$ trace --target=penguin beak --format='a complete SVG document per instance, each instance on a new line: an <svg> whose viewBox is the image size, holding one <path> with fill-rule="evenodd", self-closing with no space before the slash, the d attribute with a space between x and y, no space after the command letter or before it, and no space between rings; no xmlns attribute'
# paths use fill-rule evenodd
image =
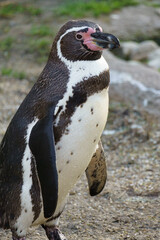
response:
<svg viewBox="0 0 160 240"><path fill-rule="evenodd" d="M92 40L92 42L103 50L103 49L107 49L107 48L111 50L117 48L121 47L120 46L120 43L118 37L117 39L114 35L107 33L100 32L96 32L91 34Z"/></svg>

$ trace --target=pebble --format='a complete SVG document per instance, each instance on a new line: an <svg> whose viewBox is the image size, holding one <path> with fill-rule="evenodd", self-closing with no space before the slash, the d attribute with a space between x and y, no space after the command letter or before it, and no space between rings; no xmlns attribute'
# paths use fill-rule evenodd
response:
<svg viewBox="0 0 160 240"><path fill-rule="evenodd" d="M160 57L159 59L157 58L155 59L154 59L148 62L147 65L155 69L159 70L160 68Z"/></svg>
<svg viewBox="0 0 160 240"><path fill-rule="evenodd" d="M160 48L157 49L151 52L148 56L148 64L147 62L148 66L149 66L158 70L160 69Z"/></svg>
<svg viewBox="0 0 160 240"><path fill-rule="evenodd" d="M159 49L159 47L156 42L155 42L151 40L147 40L149 41L144 41L140 43L135 42L131 41L122 43L121 46L120 53L117 54L121 55L119 56L125 59L138 60L140 60L147 59L150 53Z"/></svg>

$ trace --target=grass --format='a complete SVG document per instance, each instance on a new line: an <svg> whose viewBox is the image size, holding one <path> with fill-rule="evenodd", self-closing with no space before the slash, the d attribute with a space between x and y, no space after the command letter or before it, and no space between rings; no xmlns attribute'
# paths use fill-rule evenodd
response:
<svg viewBox="0 0 160 240"><path fill-rule="evenodd" d="M28 51L33 54L35 55L37 60L35 60L39 63L45 62L46 61L48 57L51 44L52 41L50 39L46 38L42 38L40 39L31 39L29 42L29 46Z"/></svg>
<svg viewBox="0 0 160 240"><path fill-rule="evenodd" d="M42 25L36 25L36 24L32 26L29 32L30 38L27 43L27 52L28 52L33 54L36 62L41 63L47 62L45 61L47 60L49 53L50 47L53 41L53 36L54 38L55 33L52 29L52 28L46 25L40 24Z"/></svg>
<svg viewBox="0 0 160 240"><path fill-rule="evenodd" d="M91 0L87 1L83 0L79 0L75 1L68 1L68 3L65 3L61 5L54 10L54 13L59 16L69 16L75 18L90 16L98 17L99 16L102 14L108 14L117 9L119 9L125 6L136 5L138 4L136 0L120 0L122 1L116 0L105 0L107 1L101 0L97 1L95 0Z"/></svg>
<svg viewBox="0 0 160 240"><path fill-rule="evenodd" d="M53 36L54 34L54 33L51 29L51 28L46 25L33 25L30 30L29 33L31 36L43 37L46 36Z"/></svg>
<svg viewBox="0 0 160 240"><path fill-rule="evenodd" d="M27 14L33 16L37 16L41 14L42 12L43 11L39 8L37 8L33 6L23 5L19 3L9 3L11 4L7 4L0 6L0 17L7 18L13 17L15 15L19 13L22 14Z"/></svg>
<svg viewBox="0 0 160 240"><path fill-rule="evenodd" d="M14 41L14 38L10 37L8 37L2 40L0 40L0 50L3 51L7 51L11 49Z"/></svg>
<svg viewBox="0 0 160 240"><path fill-rule="evenodd" d="M25 72L20 71L20 72L12 70L14 69L6 68L2 68L1 71L1 75L3 76L7 76L16 78L21 80L25 78L26 78L26 76Z"/></svg>
<svg viewBox="0 0 160 240"><path fill-rule="evenodd" d="M158 8L160 7L160 2L159 4L157 0L157 4L156 2L154 3L155 2L150 2L146 1L145 4L146 5L151 7Z"/></svg>

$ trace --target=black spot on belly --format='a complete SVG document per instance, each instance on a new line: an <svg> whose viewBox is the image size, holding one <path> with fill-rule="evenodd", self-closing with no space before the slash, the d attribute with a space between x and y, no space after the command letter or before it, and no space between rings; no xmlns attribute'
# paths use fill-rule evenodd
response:
<svg viewBox="0 0 160 240"><path fill-rule="evenodd" d="M58 148L57 146L57 150L60 150L61 149L60 145Z"/></svg>
<svg viewBox="0 0 160 240"><path fill-rule="evenodd" d="M91 108L91 113L93 116L93 108Z"/></svg>
<svg viewBox="0 0 160 240"><path fill-rule="evenodd" d="M25 209L26 214L27 213L27 209Z"/></svg>
<svg viewBox="0 0 160 240"><path fill-rule="evenodd" d="M81 122L81 119L77 120L80 122Z"/></svg>
<svg viewBox="0 0 160 240"><path fill-rule="evenodd" d="M82 109L83 105L83 104L81 104L80 106Z"/></svg>
<svg viewBox="0 0 160 240"><path fill-rule="evenodd" d="M97 127L100 125L97 123L96 126Z"/></svg>
<svg viewBox="0 0 160 240"><path fill-rule="evenodd" d="M65 135L68 135L69 133L69 129L66 129L65 131Z"/></svg>
<svg viewBox="0 0 160 240"><path fill-rule="evenodd" d="M70 161L68 159L66 163L69 164Z"/></svg>
<svg viewBox="0 0 160 240"><path fill-rule="evenodd" d="M73 152L69 153L72 155L73 155Z"/></svg>
<svg viewBox="0 0 160 240"><path fill-rule="evenodd" d="M61 170L57 171L60 173L63 171Z"/></svg>
<svg viewBox="0 0 160 240"><path fill-rule="evenodd" d="M96 139L94 139L93 143L97 142L96 141Z"/></svg>

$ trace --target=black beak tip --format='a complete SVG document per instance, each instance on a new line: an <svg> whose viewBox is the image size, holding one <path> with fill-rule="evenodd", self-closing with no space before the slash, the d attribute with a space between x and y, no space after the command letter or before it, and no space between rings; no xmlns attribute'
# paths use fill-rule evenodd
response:
<svg viewBox="0 0 160 240"><path fill-rule="evenodd" d="M120 48L120 43L115 43L114 46L115 50L116 49Z"/></svg>
<svg viewBox="0 0 160 240"><path fill-rule="evenodd" d="M120 48L120 42L118 38L117 39L116 48Z"/></svg>
<svg viewBox="0 0 160 240"><path fill-rule="evenodd" d="M111 39L113 40L110 41L109 48L110 49L120 48L120 42L118 38L113 35L111 35Z"/></svg>

